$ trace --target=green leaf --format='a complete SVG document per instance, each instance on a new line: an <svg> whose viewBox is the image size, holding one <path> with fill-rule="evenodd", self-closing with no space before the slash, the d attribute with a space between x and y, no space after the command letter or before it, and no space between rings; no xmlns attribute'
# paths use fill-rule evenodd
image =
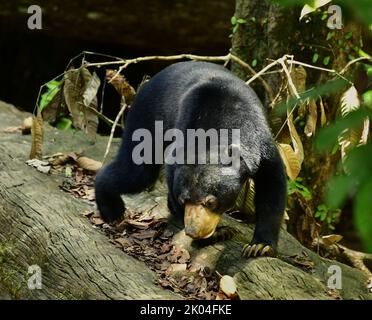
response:
<svg viewBox="0 0 372 320"><path fill-rule="evenodd" d="M237 20L237 23L242 24L244 24L248 22L244 19L241 18Z"/></svg>
<svg viewBox="0 0 372 320"><path fill-rule="evenodd" d="M232 32L234 33L232 34L235 34L239 26L239 24L236 24L233 28Z"/></svg>
<svg viewBox="0 0 372 320"><path fill-rule="evenodd" d="M330 56L326 56L323 60L323 64L327 66L329 64L330 60Z"/></svg>
<svg viewBox="0 0 372 320"><path fill-rule="evenodd" d="M353 34L352 34L351 30L350 32L346 33L344 37L346 39L351 39Z"/></svg>
<svg viewBox="0 0 372 320"><path fill-rule="evenodd" d="M231 18L231 23L234 27L236 25L238 21L236 17L234 16L232 17Z"/></svg>
<svg viewBox="0 0 372 320"><path fill-rule="evenodd" d="M365 92L362 97L363 97L363 99L364 103L367 107L372 108L372 90L368 90L370 91Z"/></svg>
<svg viewBox="0 0 372 320"><path fill-rule="evenodd" d="M327 41L331 39L334 35L334 32L328 32L327 35L326 39Z"/></svg>
<svg viewBox="0 0 372 320"><path fill-rule="evenodd" d="M72 130L72 121L70 119L66 118L62 117L64 118L60 118L56 125L57 129L62 130Z"/></svg>
<svg viewBox="0 0 372 320"><path fill-rule="evenodd" d="M372 252L372 211L371 200L372 180L370 180L363 185L362 185L360 189L357 194L355 203L354 212L354 223L360 234L362 238L364 246L366 251Z"/></svg>
<svg viewBox="0 0 372 320"><path fill-rule="evenodd" d="M251 67L256 67L257 63L257 59L253 59L251 65L253 66Z"/></svg>
<svg viewBox="0 0 372 320"><path fill-rule="evenodd" d="M47 88L48 89L47 92L42 95L39 103L39 107L40 111L44 111L42 110L45 109L52 100L59 90L60 89L59 87L61 82L56 80L52 80L45 85Z"/></svg>
<svg viewBox="0 0 372 320"><path fill-rule="evenodd" d="M315 63L318 61L319 55L318 53L314 53L313 57L312 58L312 62Z"/></svg>

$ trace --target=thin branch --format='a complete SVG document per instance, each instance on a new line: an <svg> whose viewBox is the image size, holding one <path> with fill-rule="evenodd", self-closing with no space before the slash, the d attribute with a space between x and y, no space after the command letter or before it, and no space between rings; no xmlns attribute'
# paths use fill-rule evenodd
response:
<svg viewBox="0 0 372 320"><path fill-rule="evenodd" d="M102 163L103 165L109 153L114 135L116 127L117 127L121 117L123 114L127 107L127 105L124 100L124 102L123 105L115 120L112 127L111 132L109 139L104 156Z"/></svg>
<svg viewBox="0 0 372 320"><path fill-rule="evenodd" d="M278 61L282 66L284 71L287 77L289 86L291 87L293 94L297 97L295 98L300 99L300 96L293 82L293 80L287 67L285 63L287 61L287 57L289 56L286 56L282 58Z"/></svg>
<svg viewBox="0 0 372 320"><path fill-rule="evenodd" d="M247 81L246 82L247 85L249 85L255 80L261 76L267 71L276 65L279 64L279 60L283 58L281 58L274 61L265 67L257 73L251 78Z"/></svg>
<svg viewBox="0 0 372 320"><path fill-rule="evenodd" d="M248 70L249 70L250 73L254 75L257 75L256 71L248 64L242 60L238 57L234 55L230 54L230 56L231 60L237 63L244 68ZM270 102L273 102L274 98L274 95L272 90L268 83L260 76L259 75L259 79L267 92L269 97Z"/></svg>
<svg viewBox="0 0 372 320"><path fill-rule="evenodd" d="M340 72L340 74L344 74L351 65L360 61L366 60L368 61L372 61L372 58L370 57L360 57L358 58L357 58L349 62Z"/></svg>
<svg viewBox="0 0 372 320"><path fill-rule="evenodd" d="M324 71L331 73L333 73L344 80L351 84L353 84L353 83L342 75L342 72L340 72L340 73L333 69L329 69L315 66L305 63L294 60L289 60L288 63L291 64L301 65L302 66L314 69Z"/></svg>

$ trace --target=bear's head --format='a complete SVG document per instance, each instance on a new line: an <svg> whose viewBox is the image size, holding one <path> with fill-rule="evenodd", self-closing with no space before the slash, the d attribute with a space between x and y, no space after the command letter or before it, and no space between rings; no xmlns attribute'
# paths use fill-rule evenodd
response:
<svg viewBox="0 0 372 320"><path fill-rule="evenodd" d="M173 191L173 196L184 209L184 219L185 231L187 235L194 239L205 239L210 237L214 232L220 220L222 214L233 207L237 197L248 177L248 171L246 166L242 160L240 165L236 167L230 165L216 164L189 164L177 165L174 172Z"/></svg>

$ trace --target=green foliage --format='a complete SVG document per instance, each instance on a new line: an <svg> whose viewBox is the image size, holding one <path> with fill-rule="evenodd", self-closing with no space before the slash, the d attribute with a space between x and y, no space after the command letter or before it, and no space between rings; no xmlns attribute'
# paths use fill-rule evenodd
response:
<svg viewBox="0 0 372 320"><path fill-rule="evenodd" d="M41 98L38 106L40 111L41 111L46 107L47 107L59 90L61 82L56 80L52 80L46 84L47 92L41 95Z"/></svg>
<svg viewBox="0 0 372 320"><path fill-rule="evenodd" d="M326 67L329 63L330 61L330 56L326 56L323 60L323 63Z"/></svg>
<svg viewBox="0 0 372 320"><path fill-rule="evenodd" d="M331 80L322 85L312 88L300 94L300 98L298 100L295 96L287 101L280 104L274 109L274 113L278 116L280 116L286 113L289 108L289 110L300 104L298 103L305 102L309 98L313 98L317 99L320 95L320 97L328 96L332 94L336 93L345 88L350 82L340 78L335 80Z"/></svg>
<svg viewBox="0 0 372 320"><path fill-rule="evenodd" d="M74 130L72 126L72 120L65 117L60 117L57 122L56 124L56 128L60 130L64 130L65 131L70 130Z"/></svg>
<svg viewBox="0 0 372 320"><path fill-rule="evenodd" d="M355 201L353 209L355 225L361 236L366 250L372 251L372 208L371 204L372 188L372 144L371 143L352 149L348 154L344 164L347 174L339 175L332 178L328 184L327 193L327 205L332 208L336 208L341 207L345 200L350 196L355 196ZM347 128L356 128L362 124L366 117L372 118L372 110L368 108L364 107L352 112L344 118L340 119L330 126L322 130L318 136L316 143L320 150L325 150L331 148L337 141L339 135Z"/></svg>
<svg viewBox="0 0 372 320"><path fill-rule="evenodd" d="M232 33L230 36L231 36L236 33L236 32L238 29L240 25L245 24L248 22L244 19L235 17L234 15L232 18L231 16Z"/></svg>
<svg viewBox="0 0 372 320"><path fill-rule="evenodd" d="M256 67L257 63L257 59L253 59L251 65L253 66L251 67Z"/></svg>
<svg viewBox="0 0 372 320"><path fill-rule="evenodd" d="M312 198L312 196L310 190L302 184L303 179L301 177L297 177L295 181L289 180L287 185L288 187L288 195L291 195L296 192L300 193L306 200L311 200Z"/></svg>
<svg viewBox="0 0 372 320"><path fill-rule="evenodd" d="M315 211L314 217L318 219L322 222L326 223L326 225L329 230L333 230L335 229L334 225L338 220L341 213L341 210L337 209L332 209L328 206L326 204L322 204L317 207L316 213Z"/></svg>
<svg viewBox="0 0 372 320"><path fill-rule="evenodd" d="M313 63L316 63L317 62L319 58L319 54L318 53L314 53L312 60Z"/></svg>
<svg viewBox="0 0 372 320"><path fill-rule="evenodd" d="M341 6L343 12L354 12L359 19L368 26L372 23L372 11L371 0L356 0L352 1L348 0L338 0L336 4ZM272 1L284 6L303 6L307 4L314 6L315 0L272 0Z"/></svg>

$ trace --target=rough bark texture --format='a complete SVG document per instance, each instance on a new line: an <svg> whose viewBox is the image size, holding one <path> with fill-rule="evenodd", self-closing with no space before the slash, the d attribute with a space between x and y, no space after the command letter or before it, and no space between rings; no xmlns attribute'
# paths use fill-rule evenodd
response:
<svg viewBox="0 0 372 320"><path fill-rule="evenodd" d="M44 175L25 165L30 148L30 137L3 133L4 128L18 125L27 114L18 111L9 105L0 102L0 298L24 298L45 299L56 298L67 299L71 298L134 299L177 299L181 297L156 286L154 275L144 264L125 254L111 245L106 237L91 226L87 219L81 216L85 211L92 210L92 206L59 190L59 185L63 177ZM300 245L290 234L282 230L279 246L279 258L263 258L247 260L240 257L241 246L251 239L253 227L226 216L222 223L231 226L239 231L233 240L202 247L197 247L189 241L180 227L172 219L169 227L177 232L174 241L182 244L190 251L193 261L234 277L237 283L241 299L332 299L339 297L346 299L371 299L366 288L367 277L361 272L343 264L325 259ZM82 134L60 133L46 125L44 150L45 154L68 151L84 150L88 156L98 159L102 156L106 139L99 139L96 145L90 145ZM165 186L159 182L152 190L125 198L128 207L143 211L153 208L153 213L162 216L167 216ZM28 267L35 264L41 267L43 274L43 290L31 290L27 289ZM330 265L340 265L342 272L342 290L331 292L326 285L330 275L327 271ZM314 269L307 271L298 266L294 260L295 255L313 263ZM112 149L114 153L117 146L117 140Z"/></svg>

